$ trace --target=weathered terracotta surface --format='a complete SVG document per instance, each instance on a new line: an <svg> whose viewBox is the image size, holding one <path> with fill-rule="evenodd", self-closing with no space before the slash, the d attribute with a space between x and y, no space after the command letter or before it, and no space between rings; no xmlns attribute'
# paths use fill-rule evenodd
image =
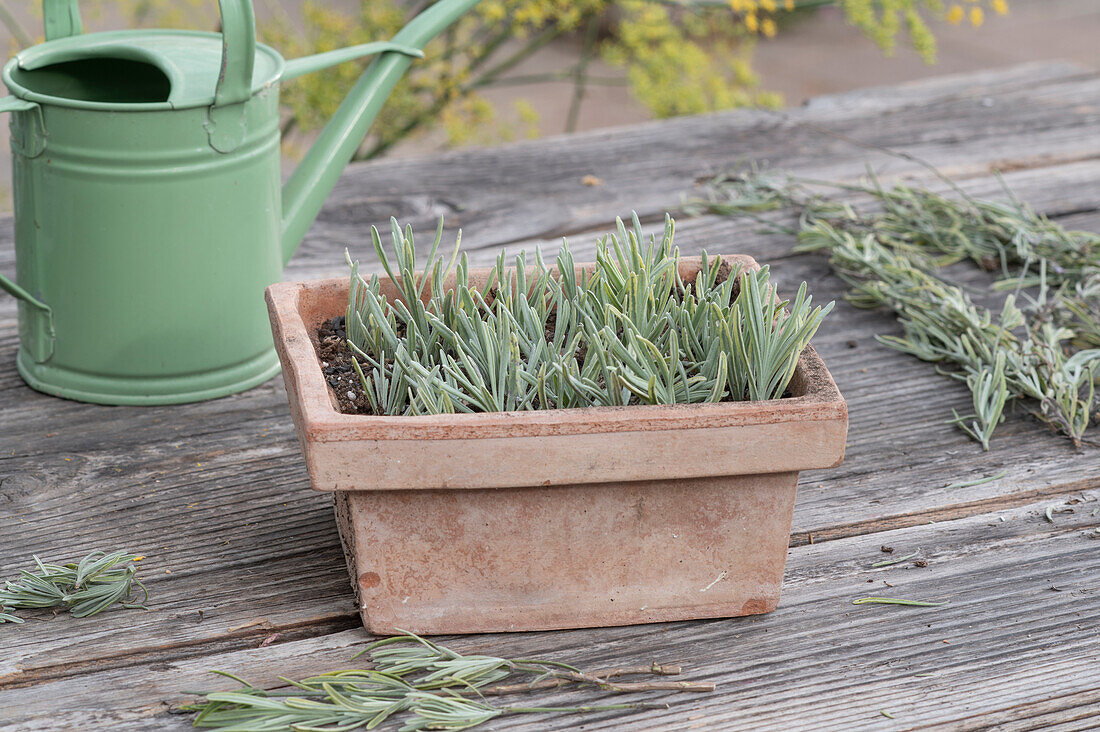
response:
<svg viewBox="0 0 1100 732"><path fill-rule="evenodd" d="M267 299L292 411L314 489L336 491L337 516L365 626L372 632L458 633L601 626L770 612L778 602L799 470L831 467L842 461L847 430L847 406L814 349L804 352L788 398L763 402L554 410L536 412L416 417L379 417L341 414L322 374L315 351L316 326L346 309L348 281L343 278L305 283L281 283L268 288ZM699 260L685 259L682 276L693 280ZM749 257L726 257L754 267ZM383 291L394 297L392 285L383 279Z"/></svg>
<svg viewBox="0 0 1100 732"><path fill-rule="evenodd" d="M511 489L366 491L339 492L336 499L341 531L353 557L350 564L367 629L378 634L411 628L427 633L523 630L628 624L705 617L724 617L771 611L779 599L798 474L789 472L754 476L662 480Z"/></svg>

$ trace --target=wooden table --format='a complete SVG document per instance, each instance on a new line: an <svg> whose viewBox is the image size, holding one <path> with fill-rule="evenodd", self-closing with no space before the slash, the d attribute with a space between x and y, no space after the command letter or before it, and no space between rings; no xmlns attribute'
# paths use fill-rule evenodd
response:
<svg viewBox="0 0 1100 732"><path fill-rule="evenodd" d="M1079 452L1026 416L1010 417L987 454L943 421L970 404L965 389L922 363L877 344L873 335L898 332L889 314L856 310L841 301L815 341L850 404L851 426L847 459L840 468L802 475L781 607L769 616L634 627L445 639L460 650L566 659L590 668L680 660L688 678L717 681L716 694L673 697L670 710L498 721L493 729L976 729L1100 729L1100 542L1086 537L1100 522L1100 449ZM0 729L185 729L190 718L169 713L185 689L232 687L206 670L222 668L269 686L278 674L297 676L348 667L350 654L368 638L359 625L327 494L311 493L279 378L243 395L172 408L104 408L44 397L25 387L15 372L15 305L0 299L0 576L10 577L36 553L52 559L76 558L97 547L141 552L151 611L114 611L86 620L35 615L23 626L0 626ZM1019 197L1068 226L1100 231L1100 76L1072 66L1043 64L825 97L786 113L732 112L414 160L390 160L350 167L286 274L290 280L342 275L344 247L371 264L367 227L395 215L427 235L440 215L461 228L473 263L488 263L501 247L553 246L568 234L580 258L617 215L635 210L653 226L704 178L750 160L823 178L857 178L869 164L885 179L932 180L918 165L852 145L848 138L921 156L979 195L999 196L998 168ZM789 237L759 234L757 225L714 216L680 217L677 242L684 252L744 252L772 265L782 286L808 280L816 299L840 298L843 288L819 256L792 256ZM949 602L939 609L852 605L858 596L883 595ZM928 565L871 569L886 545L898 556L918 551ZM0 224L0 270L14 272L10 220ZM970 487L947 486L1003 473L1004 478Z"/></svg>

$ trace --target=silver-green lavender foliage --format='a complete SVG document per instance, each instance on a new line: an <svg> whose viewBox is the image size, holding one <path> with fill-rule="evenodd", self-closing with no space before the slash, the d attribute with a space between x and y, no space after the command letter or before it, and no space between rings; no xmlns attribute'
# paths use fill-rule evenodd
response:
<svg viewBox="0 0 1100 732"><path fill-rule="evenodd" d="M537 713L571 713L660 707L667 708L667 704L631 703L576 706L536 706L496 705L487 700L492 685L518 676L525 680L507 690L518 693L538 688L532 684L551 678L581 687L595 687L604 692L634 691L607 680L585 674L569 664L537 659L509 659L479 655L466 655L411 633L378 640L362 652L370 655L373 668L332 672L296 681L280 676L289 689L266 691L230 674L215 672L239 682L244 688L230 692L197 692L204 700L181 710L198 713L193 726L237 732L336 731L375 728L391 718L401 719L400 731L469 729L501 716Z"/></svg>
<svg viewBox="0 0 1100 732"><path fill-rule="evenodd" d="M1095 385L1100 373L1100 235L1064 229L1013 199L1006 203L975 199L951 183L953 197L904 185L885 188L875 179L860 185L831 184L838 189L871 197L878 208L868 213L818 195L797 179L754 172L718 178L710 184L710 198L699 207L730 215L754 216L761 211L789 206L799 212L798 251L827 251L834 271L851 286L849 300L860 307L888 307L897 314L904 335L879 337L879 341L920 358L957 369L949 374L966 382L973 396L974 413L951 420L986 449L1008 403L1015 401L1035 403L1034 414L1081 446L1097 405ZM998 311L973 303L968 293L935 274L939 267L967 259L1000 276L996 290L1011 290Z"/></svg>
<svg viewBox="0 0 1100 732"><path fill-rule="evenodd" d="M637 404L674 404L781 398L794 374L799 357L832 306L814 307L803 283L793 301L779 301L766 266L755 272L732 271L717 257L703 256L702 270L691 283L681 280L673 220L667 216L662 236L645 238L636 215L629 229L618 219L616 232L597 242L594 271L578 274L568 243L564 242L551 268L539 252L518 254L510 265L502 252L485 287L471 286L465 255L459 256L458 241L448 260L440 252L442 221L423 268L419 272L412 231L392 221L392 261L373 226L371 239L384 271L400 287L400 300L382 296L378 277L364 278L348 257L352 272L346 323L349 346L363 364L356 367L372 413L398 415L509 411Z"/></svg>
<svg viewBox="0 0 1100 732"><path fill-rule="evenodd" d="M95 615L117 604L125 608L144 608L144 604L128 602L136 584L148 598L144 586L136 577L137 569L134 563L140 558L120 552L109 553L93 552L77 562L60 565L42 562L37 556L33 557L36 566L35 570L21 570L17 580L5 582L0 592L0 622L22 623L22 619L8 611L29 609L64 608L77 618Z"/></svg>

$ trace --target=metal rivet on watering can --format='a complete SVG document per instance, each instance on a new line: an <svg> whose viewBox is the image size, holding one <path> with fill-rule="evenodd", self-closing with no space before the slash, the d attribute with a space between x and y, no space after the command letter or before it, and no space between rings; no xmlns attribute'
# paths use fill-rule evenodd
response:
<svg viewBox="0 0 1100 732"><path fill-rule="evenodd" d="M286 62L275 50L256 42L252 0L220 0L223 33L171 30L134 30L84 34L76 0L43 0L47 42L22 51L5 65L2 78L13 96L0 99L0 112L11 112L17 282L0 276L0 287L21 300L18 370L30 386L49 394L105 404L169 404L219 397L255 386L278 372L263 297L264 288L277 280L391 90L427 42L473 7L478 0L440 0L415 18L389 42L370 43ZM280 186L278 83L372 53L380 55L358 81L284 188Z"/></svg>

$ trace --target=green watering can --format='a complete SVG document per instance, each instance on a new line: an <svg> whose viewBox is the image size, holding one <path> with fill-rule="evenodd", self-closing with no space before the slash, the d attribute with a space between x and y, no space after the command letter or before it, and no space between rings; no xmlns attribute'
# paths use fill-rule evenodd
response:
<svg viewBox="0 0 1100 732"><path fill-rule="evenodd" d="M2 78L13 96L0 99L0 111L11 112L17 283L0 276L0 287L20 300L18 370L30 387L52 395L101 404L156 405L206 400L251 388L278 373L262 291L280 276L392 88L426 43L475 5L478 0L439 0L414 19L389 42L372 43L290 61L256 41L252 0L220 0L222 34L171 30L131 30L83 35L77 0L43 0L47 42L21 52L6 64ZM381 54L362 76L285 186L280 186L279 82L377 52Z"/></svg>

